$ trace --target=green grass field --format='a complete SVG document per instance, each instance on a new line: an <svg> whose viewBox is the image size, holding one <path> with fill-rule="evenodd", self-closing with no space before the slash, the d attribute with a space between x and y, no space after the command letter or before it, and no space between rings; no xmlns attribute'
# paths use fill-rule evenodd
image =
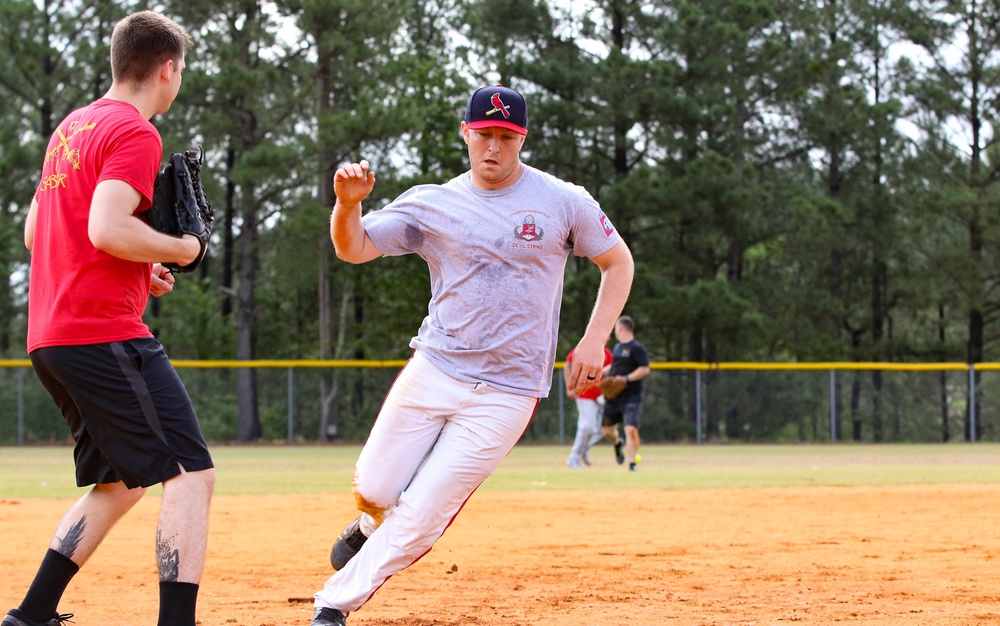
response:
<svg viewBox="0 0 1000 626"><path fill-rule="evenodd" d="M614 463L609 445L598 445L590 453L594 466L581 470L570 470L564 463L570 446L518 446L495 475L483 485L482 490L504 491L545 490L689 489L804 486L969 483L1000 483L1000 443L958 444L808 445L669 445L643 446L639 473L630 473ZM324 493L349 491L359 445L267 445L253 446L215 445L211 448L218 469L217 494ZM68 447L7 447L0 447L0 498L75 497L82 493L73 479L72 449Z"/></svg>

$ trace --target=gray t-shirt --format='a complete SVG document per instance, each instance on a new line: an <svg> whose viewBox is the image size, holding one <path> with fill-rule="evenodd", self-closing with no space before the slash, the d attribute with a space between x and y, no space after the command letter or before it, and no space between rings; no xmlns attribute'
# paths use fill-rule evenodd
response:
<svg viewBox="0 0 1000 626"><path fill-rule="evenodd" d="M554 365L565 264L569 254L593 258L611 249L621 238L600 207L587 191L527 165L515 184L497 191L475 188L468 172L441 185L421 185L408 190L383 209L367 213L362 219L366 232L383 255L392 257L415 252L428 263L432 293L425 319L409 346L420 351L445 373L465 382L484 382L498 389L533 397L547 397Z"/></svg>

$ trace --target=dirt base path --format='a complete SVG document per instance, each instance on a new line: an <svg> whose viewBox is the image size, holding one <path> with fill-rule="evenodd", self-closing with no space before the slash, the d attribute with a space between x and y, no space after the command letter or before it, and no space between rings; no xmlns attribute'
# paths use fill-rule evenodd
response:
<svg viewBox="0 0 1000 626"><path fill-rule="evenodd" d="M1000 485L758 489L477 493L431 553L390 580L366 606L349 616L349 626L614 626L815 624L954 625L1000 624ZM214 499L209 558L199 602L199 623L206 626L308 626L312 611L312 595L331 573L327 559L332 540L354 515L352 497L341 495L221 496ZM75 613L76 626L155 625L158 599L152 536L160 498L150 495L119 524L67 591L59 610ZM0 500L0 610L19 603L59 517L71 503L64 500Z"/></svg>

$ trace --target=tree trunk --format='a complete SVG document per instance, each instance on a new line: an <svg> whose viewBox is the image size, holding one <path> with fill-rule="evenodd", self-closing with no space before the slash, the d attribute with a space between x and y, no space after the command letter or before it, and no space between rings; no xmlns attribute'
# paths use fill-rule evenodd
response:
<svg viewBox="0 0 1000 626"><path fill-rule="evenodd" d="M949 419L948 397L947 384L947 372L943 371L939 371L939 403L941 414L941 432L942 442L946 443L950 440Z"/></svg>
<svg viewBox="0 0 1000 626"><path fill-rule="evenodd" d="M237 291L236 332L236 360L253 360L255 356L255 335L254 331L255 315L256 236L257 230L256 200L254 191L250 185L244 185L244 200L246 209L243 213L240 253L239 282ZM262 436L257 397L257 383L256 368L240 368L237 372L237 389L238 419L236 439L242 442L255 441Z"/></svg>
<svg viewBox="0 0 1000 626"><path fill-rule="evenodd" d="M875 370L871 372L872 387L872 420L873 440L877 443L885 442L885 429L884 418L882 410L883 405L882 401L883 373L879 370Z"/></svg>
<svg viewBox="0 0 1000 626"><path fill-rule="evenodd" d="M947 443L950 439L950 413L948 403L947 372L942 370L939 374L939 398L941 414L942 442ZM945 355L945 330L946 326L945 309L943 304L939 304L938 309L939 318L938 329L938 339L941 345L941 354Z"/></svg>
<svg viewBox="0 0 1000 626"><path fill-rule="evenodd" d="M851 387L850 402L850 409L852 425L852 439L857 442L862 442L862 422L860 412L861 375L859 371L855 371Z"/></svg>
<svg viewBox="0 0 1000 626"><path fill-rule="evenodd" d="M232 296L233 292L235 245L234 223L236 211L235 207L236 185L232 178L232 174L236 159L236 151L231 146L226 153L226 171L225 208L222 232L223 249L222 254L222 275L221 279L222 291L227 296L222 299L221 312L223 319L228 319L232 312Z"/></svg>
<svg viewBox="0 0 1000 626"><path fill-rule="evenodd" d="M985 55L977 28L979 19L969 20L967 31L970 63L973 67L970 75L968 119L972 134L970 145L972 151L970 161L970 182L976 186L981 182L982 162L982 137L981 130L983 122L981 94L984 87L981 81L982 65ZM980 281L970 299L968 338L968 363L973 366L982 361L984 352L984 319L983 304L985 295L983 281ZM983 268L984 235L979 203L973 205L973 214L969 222L969 238L970 256L976 268ZM966 441L979 440L979 413L981 393L980 374L977 369L973 374L975 389L968 407L965 431Z"/></svg>

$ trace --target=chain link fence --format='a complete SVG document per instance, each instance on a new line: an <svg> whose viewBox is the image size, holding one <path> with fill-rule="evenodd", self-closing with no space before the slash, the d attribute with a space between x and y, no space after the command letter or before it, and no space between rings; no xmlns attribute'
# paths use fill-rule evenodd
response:
<svg viewBox="0 0 1000 626"><path fill-rule="evenodd" d="M652 373L644 381L644 408L640 432L645 442L747 441L752 442L923 442L999 440L1000 364L977 364L974 369L962 364L729 364L651 363ZM315 441L334 438L347 441L364 441L402 362L282 362L252 361L263 440ZM28 361L0 361L0 444L66 443L69 433L58 410L33 373ZM237 363L174 362L194 402L207 440L217 442L236 440L237 416ZM564 395L561 367L554 370L550 397L542 401L523 441L542 443L567 443L573 439L576 425L575 403ZM322 390L335 390L329 409L335 429L321 429Z"/></svg>

